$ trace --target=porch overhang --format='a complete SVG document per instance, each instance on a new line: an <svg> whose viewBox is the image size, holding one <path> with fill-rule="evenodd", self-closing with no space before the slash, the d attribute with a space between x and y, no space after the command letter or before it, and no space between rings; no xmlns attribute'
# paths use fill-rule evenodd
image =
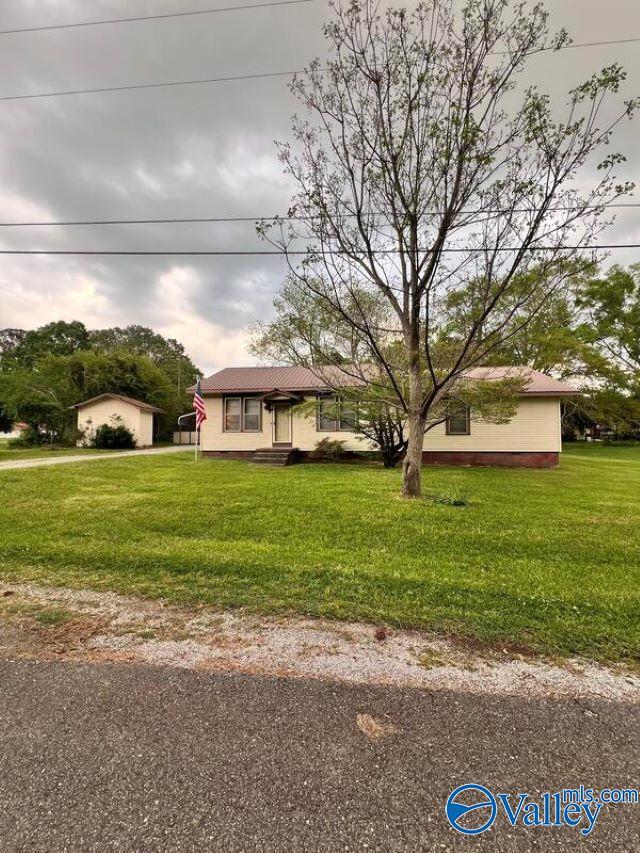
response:
<svg viewBox="0 0 640 853"><path fill-rule="evenodd" d="M304 398L301 396L292 392L284 391L275 388L260 395L258 398L266 406L267 410L270 410L272 404L278 402L287 402L294 405L302 402Z"/></svg>

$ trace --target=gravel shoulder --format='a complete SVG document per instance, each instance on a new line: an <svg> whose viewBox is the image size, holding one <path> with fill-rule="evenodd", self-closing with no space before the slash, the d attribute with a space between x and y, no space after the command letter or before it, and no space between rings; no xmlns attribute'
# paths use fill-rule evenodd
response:
<svg viewBox="0 0 640 853"><path fill-rule="evenodd" d="M126 457L134 457L154 455L163 455L182 452L186 452L191 448L183 446L163 447L92 454L92 453L45 457L39 457L27 459L19 459L0 462L0 470L11 470L74 463L110 460Z"/></svg>
<svg viewBox="0 0 640 853"><path fill-rule="evenodd" d="M224 611L205 606L187 607L103 592L0 583L0 657L155 665L192 670L323 680L333 682L458 691L465 693L528 697L584 697L630 702L640 701L640 674L622 667L608 668L584 659L552 660L535 657L516 649L483 648L456 639L423 632L391 630L375 625L293 617L266 618L240 611Z"/></svg>

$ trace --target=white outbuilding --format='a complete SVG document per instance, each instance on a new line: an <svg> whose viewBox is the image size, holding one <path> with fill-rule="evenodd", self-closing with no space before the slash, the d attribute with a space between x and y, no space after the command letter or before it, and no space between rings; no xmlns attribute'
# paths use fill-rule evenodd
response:
<svg viewBox="0 0 640 853"><path fill-rule="evenodd" d="M87 437L103 424L114 425L120 423L130 430L134 437L136 447L140 448L152 446L154 433L154 414L163 414L163 410L148 403L129 397L113 393L105 393L76 404L72 408L77 409L77 427Z"/></svg>

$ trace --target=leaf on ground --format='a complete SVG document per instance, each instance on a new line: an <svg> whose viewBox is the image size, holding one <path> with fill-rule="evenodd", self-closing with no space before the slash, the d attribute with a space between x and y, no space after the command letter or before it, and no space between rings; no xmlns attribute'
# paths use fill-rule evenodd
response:
<svg viewBox="0 0 640 853"><path fill-rule="evenodd" d="M393 724L383 722L368 714L357 714L356 721L356 725L365 736L370 740L378 740L396 733L397 729Z"/></svg>

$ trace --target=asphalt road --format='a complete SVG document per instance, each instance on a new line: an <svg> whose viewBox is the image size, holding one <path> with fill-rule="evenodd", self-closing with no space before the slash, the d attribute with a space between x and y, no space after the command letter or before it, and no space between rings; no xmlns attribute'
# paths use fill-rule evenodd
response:
<svg viewBox="0 0 640 853"><path fill-rule="evenodd" d="M585 840L575 828L513 828L500 819L485 833L474 838L460 836L447 824L443 806L450 791L461 783L477 781L496 791L537 793L576 785L638 787L640 707L592 702L531 700L206 673L123 665L0 661L0 850L5 851L197 851L492 850L570 850L628 851L640 849L640 806L611 806L602 812L593 834ZM367 713L398 728L396 734L370 742L356 725L356 714Z"/></svg>

